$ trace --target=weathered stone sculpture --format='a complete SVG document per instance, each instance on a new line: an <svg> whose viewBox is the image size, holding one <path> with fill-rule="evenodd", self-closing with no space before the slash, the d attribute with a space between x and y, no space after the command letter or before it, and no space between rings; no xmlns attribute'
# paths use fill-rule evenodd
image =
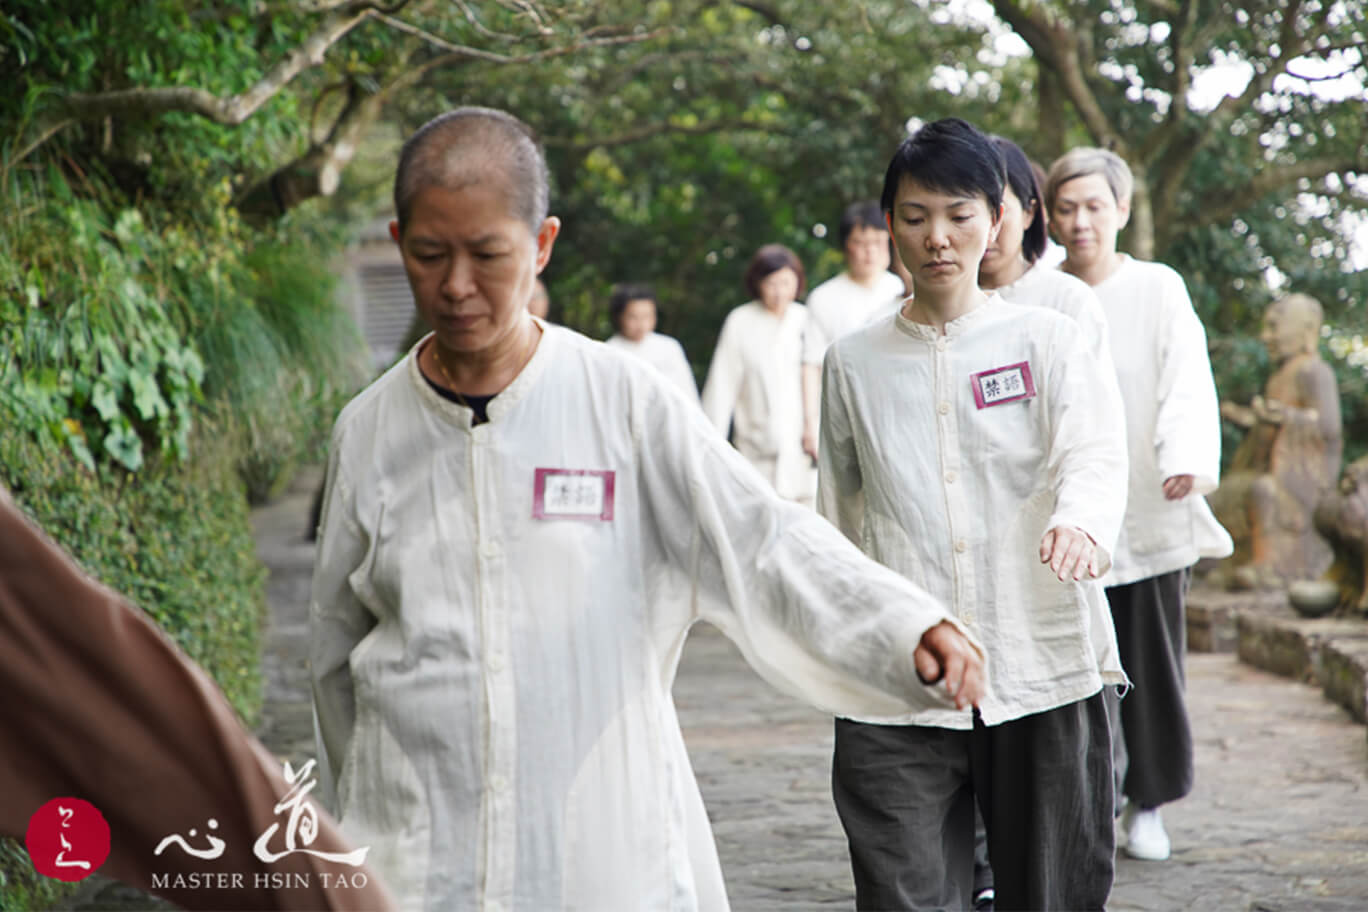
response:
<svg viewBox="0 0 1368 912"><path fill-rule="evenodd" d="M1319 303L1308 295L1294 294L1273 302L1266 311L1261 337L1276 367L1261 396L1256 396L1248 406L1222 401L1221 412L1224 419L1248 430L1221 485L1212 496L1213 510L1235 540L1236 551L1221 567L1225 583L1234 588L1277 588L1288 582L1316 578L1331 564L1331 550L1313 528L1312 515L1323 494L1334 488L1342 455L1342 429L1337 383L1331 368L1319 356L1318 347L1323 316Z"/></svg>
<svg viewBox="0 0 1368 912"><path fill-rule="evenodd" d="M1314 526L1330 543L1335 558L1325 578L1337 586L1339 593L1339 609L1341 613L1368 615L1368 579L1364 578L1368 565L1368 456L1348 464L1336 488L1331 489L1322 496L1314 512Z"/></svg>

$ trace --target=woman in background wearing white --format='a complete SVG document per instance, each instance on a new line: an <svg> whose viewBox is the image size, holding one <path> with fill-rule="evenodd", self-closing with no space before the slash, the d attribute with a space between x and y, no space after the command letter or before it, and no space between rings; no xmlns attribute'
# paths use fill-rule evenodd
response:
<svg viewBox="0 0 1368 912"><path fill-rule="evenodd" d="M813 460L803 449L802 348L809 317L806 308L796 300L805 290L805 274L801 263L791 249L779 244L763 245L750 260L743 283L752 300L729 313L722 327L702 395L704 413L725 436L730 426L732 444L774 487L780 496L812 507L815 501L816 469Z"/></svg>
<svg viewBox="0 0 1368 912"><path fill-rule="evenodd" d="M658 370L689 398L696 401L698 396L696 381L682 346L676 338L655 332L658 315L658 300L653 290L647 285L627 284L615 286L610 299L609 312L615 331L605 344L629 352L650 364Z"/></svg>

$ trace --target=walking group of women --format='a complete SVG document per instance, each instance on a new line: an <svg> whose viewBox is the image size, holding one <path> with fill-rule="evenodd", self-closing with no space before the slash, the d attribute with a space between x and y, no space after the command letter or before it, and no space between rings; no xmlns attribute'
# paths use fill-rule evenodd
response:
<svg viewBox="0 0 1368 912"><path fill-rule="evenodd" d="M848 268L799 303L807 279L795 253L767 244L751 259L743 281L753 300L731 312L722 328L703 392L704 412L782 497L817 507L864 552L942 599L986 646L995 692L970 714L930 711L876 724L838 716L832 792L848 837L860 908L1099 908L1110 888L1114 831L1129 856L1159 862L1171 852L1159 807L1188 793L1193 777L1191 736L1183 700L1184 608L1188 570L1200 557L1229 555L1232 544L1200 496L1216 488L1220 447L1217 405L1203 330L1177 273L1117 252L1132 190L1129 168L1112 152L1081 147L1060 158L1046 175L1010 140L983 137L963 122L942 121L911 137L891 164L881 203L854 204L844 212L839 233ZM1073 570L1066 586L1030 565L1036 535L1060 530L1039 548L1042 560L1066 536ZM1051 221L1064 255L1044 263Z"/></svg>
<svg viewBox="0 0 1368 912"><path fill-rule="evenodd" d="M877 210L855 207L841 224L849 270L799 305L805 275L792 251L769 245L755 255L743 279L753 300L730 313L722 329L699 409L677 343L653 336L654 298L643 288L621 288L611 305L620 336L608 347L528 315L526 303L561 228L549 211L546 165L529 128L505 112L466 107L434 119L405 143L396 178L394 234L419 308L434 332L343 410L334 431L313 592L311 662L324 794L404 907L439 909L725 909L720 866L668 692L690 625L704 619L724 631L763 678L836 717L833 795L846 832L860 909L1102 909L1111 888L1118 830L1129 854L1159 861L1170 851L1158 808L1191 788L1192 752L1183 700L1183 605L1188 567L1231 546L1201 497L1215 487L1220 459L1217 403L1201 327L1177 273L1116 251L1132 192L1126 164L1106 150L1074 149L1038 180L1020 149L953 118L924 125L893 153ZM1047 217L1065 251L1061 268L1043 265ZM890 238L908 285L888 275Z"/></svg>
<svg viewBox="0 0 1368 912"><path fill-rule="evenodd" d="M310 607L310 655L320 794L342 826L322 817L308 835L335 854L295 847L300 876L325 888L346 844L365 848L369 891L290 891L241 851L237 893L161 888L189 906L530 910L727 909L720 864L669 693L689 628L700 620L717 626L765 680L836 717L832 783L861 909L1102 909L1109 895L1117 850L1159 862L1171 849L1158 809L1192 787L1192 742L1183 701L1184 601L1189 567L1232 546L1201 496L1216 486L1219 464L1218 407L1202 328L1176 272L1116 251L1132 193L1128 168L1109 151L1077 148L1053 163L1042 184L1019 149L952 118L924 125L893 152L877 209L853 207L841 223L848 270L799 304L804 270L789 250L762 247L744 276L752 300L726 318L700 406L678 343L653 335L654 299L647 289L622 287L611 304L620 336L606 346L530 314L528 306L562 225L550 212L547 166L530 128L506 112L465 107L430 120L403 145L395 181L394 237L429 335L342 411L333 431ZM235 831L252 826L298 777L272 770L198 671L68 564L0 497L7 536L0 621L40 662L2 662L13 690L31 694L8 764L19 773L0 831L15 835L45 795L89 789L110 815L111 871L158 890L147 848L172 816L216 813ZM55 669L75 675L100 635L130 641L129 650L98 649L101 692L139 695L156 667L190 688L169 714L135 713L119 724L45 725L46 715L76 717L27 682ZM141 750L138 775L176 788L103 790L98 757L117 746L128 756L160 739L216 748L202 770L197 749ZM59 583L83 624L35 624ZM1058 269L1043 263L1047 218L1065 253ZM147 694L99 711L161 706ZM890 239L905 280L888 275ZM213 804L252 798L239 814Z"/></svg>

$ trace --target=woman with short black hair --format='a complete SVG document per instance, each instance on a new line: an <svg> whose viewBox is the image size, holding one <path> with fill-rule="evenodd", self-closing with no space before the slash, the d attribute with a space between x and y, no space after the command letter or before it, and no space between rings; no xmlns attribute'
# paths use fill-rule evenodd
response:
<svg viewBox="0 0 1368 912"><path fill-rule="evenodd" d="M970 908L975 798L986 824L998 909L1103 909L1113 878L1111 750L1103 688L1125 681L1101 583L1124 512L1125 435L1104 368L1092 357L1076 322L1046 308L1016 305L978 287L983 255L1002 231L1003 168L992 143L964 120L948 119L927 125L900 146L887 171L882 201L894 242L913 279L913 294L899 312L836 340L824 359L819 509L870 556L944 599L987 646L992 672L991 692L974 711L918 712L895 717L845 717L836 719L832 793L848 838L859 909Z"/></svg>

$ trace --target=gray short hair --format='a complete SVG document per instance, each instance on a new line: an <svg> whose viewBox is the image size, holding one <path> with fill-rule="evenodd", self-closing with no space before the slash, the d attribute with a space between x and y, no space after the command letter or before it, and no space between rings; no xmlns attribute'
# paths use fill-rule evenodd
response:
<svg viewBox="0 0 1368 912"><path fill-rule="evenodd" d="M549 213L549 176L545 158L531 128L513 115L494 109L479 107L461 107L433 118L417 130L402 146L394 184L394 202L396 217L402 232L410 217L413 200L420 190L434 186L454 189L489 176L491 171L506 180L511 214L525 222L534 234Z"/></svg>
<svg viewBox="0 0 1368 912"><path fill-rule="evenodd" d="M1079 147L1070 150L1056 160L1049 169L1043 192L1047 212L1053 212L1056 195L1060 186L1070 180L1095 174L1099 174L1105 179L1118 205L1130 202L1135 182L1131 170L1123 159L1115 153L1105 149L1094 147Z"/></svg>

